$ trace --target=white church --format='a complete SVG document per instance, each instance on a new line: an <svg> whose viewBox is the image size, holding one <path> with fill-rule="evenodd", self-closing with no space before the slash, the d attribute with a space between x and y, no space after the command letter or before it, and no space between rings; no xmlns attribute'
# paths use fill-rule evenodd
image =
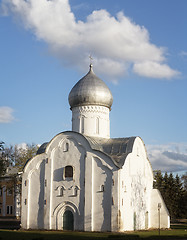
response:
<svg viewBox="0 0 187 240"><path fill-rule="evenodd" d="M153 189L153 171L147 155L144 143L140 137L110 138L110 123L109 114L113 101L113 97L109 89L103 81L94 74L91 64L89 72L81 79L77 82L70 92L69 97L69 102L72 113L72 131L66 131L58 134L49 142L42 145L39 149L37 155L28 161L24 167L22 185L22 209L21 220L22 228L27 229L42 229L65 230L92 231L109 231L116 232L155 228L170 228L170 216L160 193L157 189Z"/></svg>

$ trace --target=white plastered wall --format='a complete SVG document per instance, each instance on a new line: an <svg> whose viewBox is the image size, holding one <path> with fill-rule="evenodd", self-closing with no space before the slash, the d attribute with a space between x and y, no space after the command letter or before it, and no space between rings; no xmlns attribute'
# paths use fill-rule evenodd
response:
<svg viewBox="0 0 187 240"><path fill-rule="evenodd" d="M170 226L170 218L169 213L161 195L159 190L157 189L152 189L151 196L151 204L150 209L151 207L150 225L151 228L169 228ZM160 211L158 208L159 204L161 206Z"/></svg>
<svg viewBox="0 0 187 240"><path fill-rule="evenodd" d="M148 159L143 141L138 137L137 137L134 142L132 153L129 153L126 159L123 167L120 172L120 181L119 185L120 191L120 211L121 215L120 228L121 231L135 230L140 229L145 229L149 228L149 214L150 198L152 187L153 179L153 175L150 163Z"/></svg>
<svg viewBox="0 0 187 240"><path fill-rule="evenodd" d="M91 149L86 139L82 135L72 132L67 133L61 133L52 139L47 148L45 153L38 155L29 161L24 169L22 189L22 228L45 229L63 229L63 223L62 218L65 210L69 210L73 213L74 219L74 230L99 231L118 231L118 225L117 219L118 211L118 173L117 168L109 157L102 153ZM63 174L66 165L72 165L74 169L74 174L73 179L65 180ZM101 188L103 184L104 189Z"/></svg>
<svg viewBox="0 0 187 240"><path fill-rule="evenodd" d="M86 139L81 135L74 132L66 132L58 135L52 139L47 148L46 153L38 155L30 160L25 167L22 180L22 228L45 229L63 229L62 217L65 210L71 210L74 217L74 230L97 231L120 231L153 228L158 228L158 203L161 203L161 215L160 228L169 228L169 214L162 198L158 190L152 189L153 175L143 142L140 138L136 138L133 146L133 150L126 158L124 166L120 169L116 167L108 156L99 151L92 150ZM68 165L73 166L75 174L71 180L65 180L63 176L64 167ZM68 152L66 148L68 143Z"/></svg>
<svg viewBox="0 0 187 240"><path fill-rule="evenodd" d="M22 227L27 229L32 228L36 229L39 228L43 228L43 219L40 217L43 215L44 207L43 203L44 201L44 180L45 164L46 154L42 154L36 156L29 161L25 167L22 177L22 198L21 223Z"/></svg>
<svg viewBox="0 0 187 240"><path fill-rule="evenodd" d="M65 210L71 210L74 216L74 229L79 230L84 230L84 202L85 188L84 184L85 180L85 164L86 152L84 147L79 143L75 137L61 134L55 140L50 147L51 154L49 166L50 170L51 179L49 189L50 187L50 196L46 197L48 198L50 203L50 211L49 215L51 215L50 224L50 229L61 229L64 227L58 223L61 221ZM64 175L64 171L66 166L73 166L73 178L66 179ZM68 149L66 148L68 143Z"/></svg>

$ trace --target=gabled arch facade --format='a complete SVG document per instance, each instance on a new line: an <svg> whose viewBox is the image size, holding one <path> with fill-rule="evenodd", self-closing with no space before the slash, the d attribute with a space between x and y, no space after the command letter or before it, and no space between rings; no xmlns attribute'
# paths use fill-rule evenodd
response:
<svg viewBox="0 0 187 240"><path fill-rule="evenodd" d="M58 135L48 144L45 153L38 155L29 161L25 167L23 176L23 180L28 182L27 186L23 185L22 193L22 199L27 199L27 204L22 207L22 224L23 228L44 229L50 229L63 230L63 215L66 210L72 211L74 222L74 230L101 231L110 231L114 228L117 229L114 218L112 221L112 212L117 211L112 203L112 194L117 204L117 191L112 187L111 180L114 177L117 184L117 171L113 172L117 168L112 161L109 156L97 150L93 150L86 138L80 134L71 132L66 132ZM64 170L68 167L73 167L73 178L64 177ZM105 191L100 192L101 178ZM29 214L31 210L32 208L32 214ZM106 217L107 213L110 217ZM40 212L40 217L38 217Z"/></svg>
<svg viewBox="0 0 187 240"><path fill-rule="evenodd" d="M63 230L63 220L65 215L70 216L74 230L87 231L121 231L154 228L157 214L155 213L157 204L161 202L162 228L169 228L169 215L166 207L158 191L153 190L153 174L143 141L139 137L120 139L102 139L86 137L79 133L73 132L65 132L59 134L51 140L44 152L34 157L26 164L23 175L23 182L22 191L22 227L29 229L50 229ZM73 174L70 176L65 176L65 170L70 167Z"/></svg>

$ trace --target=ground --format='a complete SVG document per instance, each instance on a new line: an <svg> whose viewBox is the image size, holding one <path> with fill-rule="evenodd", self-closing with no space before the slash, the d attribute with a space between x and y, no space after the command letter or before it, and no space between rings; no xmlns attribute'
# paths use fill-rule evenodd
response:
<svg viewBox="0 0 187 240"><path fill-rule="evenodd" d="M161 230L159 235L159 230L143 231L130 232L120 233L108 233L86 232L77 232L49 231L37 231L11 230L0 230L0 240L40 240L74 240L72 239L81 240L92 240L97 239L99 240L110 239L139 240L143 239L146 240L154 240L158 239L165 240L187 240L187 225L186 223L184 224L175 224L171 225L171 229L169 230Z"/></svg>

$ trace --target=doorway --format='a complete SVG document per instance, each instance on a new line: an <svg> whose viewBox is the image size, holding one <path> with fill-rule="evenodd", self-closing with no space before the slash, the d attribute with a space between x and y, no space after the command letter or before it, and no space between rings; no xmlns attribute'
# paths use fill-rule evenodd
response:
<svg viewBox="0 0 187 240"><path fill-rule="evenodd" d="M63 230L74 230L74 217L73 213L69 210L66 210L63 215Z"/></svg>

